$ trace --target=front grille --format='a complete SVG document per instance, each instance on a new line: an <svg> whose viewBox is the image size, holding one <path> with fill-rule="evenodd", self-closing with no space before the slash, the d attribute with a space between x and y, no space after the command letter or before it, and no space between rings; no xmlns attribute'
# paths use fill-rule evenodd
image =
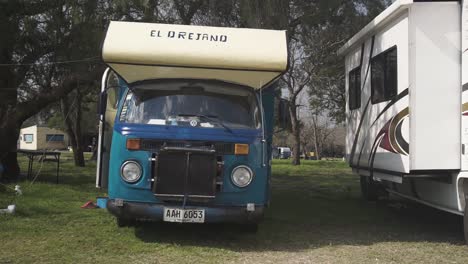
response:
<svg viewBox="0 0 468 264"><path fill-rule="evenodd" d="M217 158L215 153L211 151L206 151L202 149L194 149L194 151L180 150L162 150L156 157L156 164L154 172L155 182L153 186L153 191L155 195L163 199L175 199L180 200L186 197L191 199L196 198L206 199L215 197L216 187L217 163Z"/></svg>
<svg viewBox="0 0 468 264"><path fill-rule="evenodd" d="M141 139L141 149L153 152L158 152L165 148L192 148L208 150L214 150L219 155L234 155L234 144L232 143L217 142L195 141L173 141L169 140L167 141L161 140L145 139Z"/></svg>

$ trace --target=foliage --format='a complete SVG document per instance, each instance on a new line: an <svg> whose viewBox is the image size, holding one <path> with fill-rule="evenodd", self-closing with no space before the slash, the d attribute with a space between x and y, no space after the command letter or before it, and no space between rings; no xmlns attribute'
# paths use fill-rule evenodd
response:
<svg viewBox="0 0 468 264"><path fill-rule="evenodd" d="M310 98L310 105L315 114L326 115L338 124L344 122L345 114L346 97L345 92L345 77L343 67L343 58L337 55L337 51L349 39L366 24L389 5L391 1L383 0L355 0L353 1L328 1L319 9L322 11L318 18L312 19L303 24L301 35L306 50L308 54L308 63L311 65L309 70L312 76L312 81L308 90Z"/></svg>
<svg viewBox="0 0 468 264"><path fill-rule="evenodd" d="M65 96L80 83L92 84L100 73L99 69L100 64L96 62L100 40L95 34L102 34L104 29L103 22L100 16L103 7L102 2L90 1L71 1L67 0L49 1L34 0L24 1L5 0L0 2L0 31L5 38L0 42L0 89L1 96L0 113L0 144L0 162L5 166L5 172L3 176L14 179L19 173L16 155L16 143L19 133L19 129L25 120L37 114L40 110ZM74 63L77 59L81 63Z"/></svg>
<svg viewBox="0 0 468 264"><path fill-rule="evenodd" d="M82 105L83 114L86 118L82 119L82 129L83 133L88 134L92 134L90 135L96 134L97 128L96 115L97 117L97 103L96 98L88 98L83 100L83 107ZM64 120L58 104L53 104L51 108L46 109L49 113L44 118L47 122L47 127L55 128L63 131L65 128ZM71 103L76 105L76 102L74 103L72 99Z"/></svg>

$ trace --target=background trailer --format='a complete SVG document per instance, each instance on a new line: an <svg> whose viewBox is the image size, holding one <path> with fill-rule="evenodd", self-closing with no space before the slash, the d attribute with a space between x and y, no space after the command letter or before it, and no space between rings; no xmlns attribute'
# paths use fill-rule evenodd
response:
<svg viewBox="0 0 468 264"><path fill-rule="evenodd" d="M43 126L34 125L29 127L23 128L20 131L20 135L18 141L18 149L27 150L63 150L67 149L68 145L68 135L64 132L60 130L50 128Z"/></svg>

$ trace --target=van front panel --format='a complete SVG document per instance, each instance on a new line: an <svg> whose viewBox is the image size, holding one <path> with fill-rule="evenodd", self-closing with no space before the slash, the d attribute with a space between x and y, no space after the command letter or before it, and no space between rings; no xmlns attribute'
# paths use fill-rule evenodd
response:
<svg viewBox="0 0 468 264"><path fill-rule="evenodd" d="M161 203L165 200L158 197L153 190L155 169L151 160L155 156L156 152L145 150L126 150L126 142L128 138L154 139L171 141L176 140L187 142L203 142L239 144L249 144L249 154L245 156L230 154L224 154L217 156L222 162L222 181L215 194L215 199L209 200L209 204L224 205L243 205L247 203L264 204L266 195L268 178L266 168L262 166L262 145L261 131L236 131L236 136L228 134L222 131L196 131L192 129L179 130L175 128L155 127L150 128L139 125L116 124L114 131L109 182L109 198L114 199L119 198L127 201ZM121 165L128 160L137 161L142 167L144 173L138 182L131 184L125 182L120 175ZM251 184L244 188L237 187L232 183L231 176L232 170L242 164L250 167L255 175Z"/></svg>

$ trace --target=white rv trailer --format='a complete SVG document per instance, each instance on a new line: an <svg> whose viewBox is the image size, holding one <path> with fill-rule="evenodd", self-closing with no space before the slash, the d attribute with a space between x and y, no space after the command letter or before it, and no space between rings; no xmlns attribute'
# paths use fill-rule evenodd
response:
<svg viewBox="0 0 468 264"><path fill-rule="evenodd" d="M464 216L465 237L468 243L468 48L468 1L435 1L397 0L346 43L338 52L345 57L347 103L346 120L347 124L346 147L346 158L355 173L361 176L361 190L366 199L377 199L380 189L439 209Z"/></svg>

